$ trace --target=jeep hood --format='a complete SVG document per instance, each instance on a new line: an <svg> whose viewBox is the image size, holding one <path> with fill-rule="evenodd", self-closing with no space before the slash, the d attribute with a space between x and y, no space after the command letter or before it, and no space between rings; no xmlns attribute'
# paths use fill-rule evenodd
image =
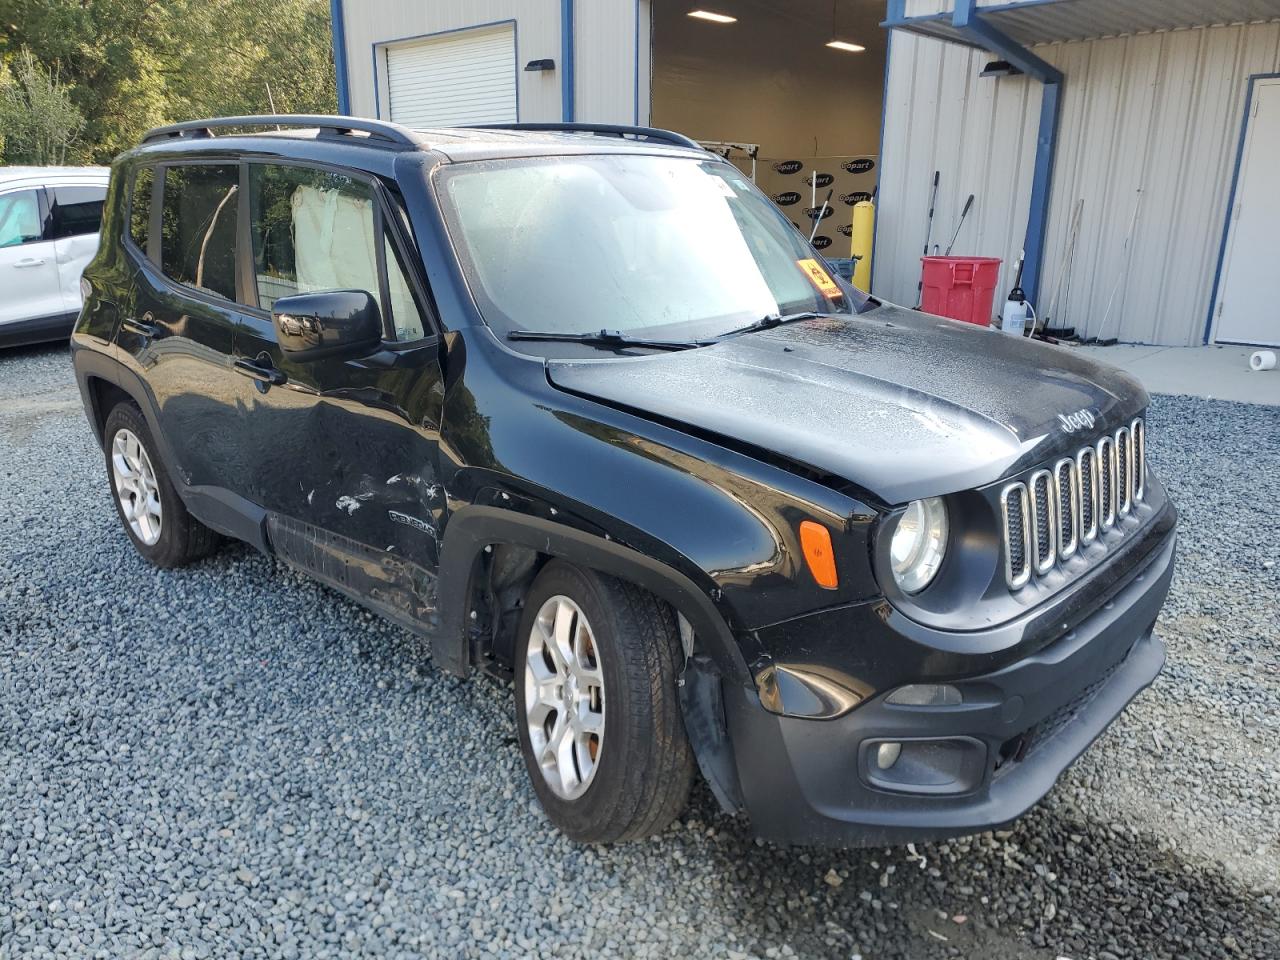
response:
<svg viewBox="0 0 1280 960"><path fill-rule="evenodd" d="M883 304L859 316L805 320L692 350L630 358L548 361L547 372L553 386L653 419L692 429L725 445L761 449L810 469L849 481L889 505L980 486L1067 452L1128 421L1147 407L1148 395L1133 377L1062 348L1014 338L986 329Z"/></svg>

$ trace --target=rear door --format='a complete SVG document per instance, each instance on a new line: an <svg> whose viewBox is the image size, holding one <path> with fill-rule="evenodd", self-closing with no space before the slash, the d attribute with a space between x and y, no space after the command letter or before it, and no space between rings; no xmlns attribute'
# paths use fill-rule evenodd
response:
<svg viewBox="0 0 1280 960"><path fill-rule="evenodd" d="M237 431L250 454L244 462L246 496L266 508L273 544L283 555L328 582L365 599L397 619L419 623L431 613L444 502L437 478L439 412L444 389L425 283L406 226L390 196L374 180L359 173L300 164L250 161L246 164L245 201L250 240L241 258L251 282L245 298L255 301L236 337L237 362L274 373L275 384L243 375L234 400L241 418ZM385 325L382 344L357 354L298 362L279 347L270 309L280 296L333 289L365 290L377 299Z"/></svg>
<svg viewBox="0 0 1280 960"><path fill-rule="evenodd" d="M121 305L121 322L117 342L123 356L152 391L162 432L176 463L168 464L178 480L201 493L224 499L220 491L235 490L243 471L244 450L234 432L238 421L232 367L233 338L244 309L238 302L237 245L240 166L234 159L168 163L139 168L133 172L126 247L136 269L131 302Z"/></svg>
<svg viewBox="0 0 1280 960"><path fill-rule="evenodd" d="M97 251L102 214L108 184L104 183L58 184L45 188L49 204L46 238L54 242L54 255L64 310L69 313L79 311L82 304L79 281L84 270Z"/></svg>
<svg viewBox="0 0 1280 960"><path fill-rule="evenodd" d="M56 317L67 312L60 290L54 242L45 238L46 203L43 191L35 186L8 190L0 186L0 292L0 325L35 319Z"/></svg>

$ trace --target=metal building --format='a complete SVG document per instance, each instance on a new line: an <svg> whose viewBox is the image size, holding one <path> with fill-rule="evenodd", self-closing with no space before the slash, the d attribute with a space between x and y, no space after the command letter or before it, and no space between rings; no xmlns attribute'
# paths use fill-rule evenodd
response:
<svg viewBox="0 0 1280 960"><path fill-rule="evenodd" d="M968 194L976 198L955 250L1004 259L1000 291L1012 286L1012 266L1025 248L1024 289L1053 327L1074 327L1082 336L1175 346L1211 342L1280 344L1280 270L1276 270L1280 191L1270 158L1280 154L1280 0L698 0L437 0L429 5L398 0L332 0L341 109L421 126L484 122L570 120L674 126L700 139L782 141L773 155L797 162L840 155L874 158L880 183L872 292L898 302L915 303L931 181L937 170L941 185L933 234L944 246ZM791 60L771 71L756 45L744 69L742 50L718 41L756 29L781 47L794 40ZM721 12L737 25L725 32L673 38L696 8ZM815 51L838 32L856 34L858 57ZM761 127L769 116L789 121Z"/></svg>

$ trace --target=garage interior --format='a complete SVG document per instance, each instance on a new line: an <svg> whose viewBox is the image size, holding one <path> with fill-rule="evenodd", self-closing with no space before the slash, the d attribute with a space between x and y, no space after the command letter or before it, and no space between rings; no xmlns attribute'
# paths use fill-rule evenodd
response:
<svg viewBox="0 0 1280 960"><path fill-rule="evenodd" d="M652 7L652 92L650 122L655 126L677 130L703 142L758 146L755 168L756 181L807 235L812 211L831 192L832 213L823 221L814 242L820 248L833 246L832 255L847 256L852 206L874 190L879 149L888 33L879 26L884 13L883 0L654 0ZM726 155L747 173L754 167L746 151L733 149Z"/></svg>

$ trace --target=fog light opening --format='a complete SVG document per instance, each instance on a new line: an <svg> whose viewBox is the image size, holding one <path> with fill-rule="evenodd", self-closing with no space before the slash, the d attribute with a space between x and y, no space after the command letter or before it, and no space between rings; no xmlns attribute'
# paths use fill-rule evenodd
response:
<svg viewBox="0 0 1280 960"><path fill-rule="evenodd" d="M883 770L887 770L893 767L898 760L902 749L902 744L895 742L884 742L879 745L876 752L876 763L879 769Z"/></svg>
<svg viewBox="0 0 1280 960"><path fill-rule="evenodd" d="M964 701L959 689L951 685L925 684L915 684L901 687L891 693L886 699L889 704L911 706L958 706Z"/></svg>

